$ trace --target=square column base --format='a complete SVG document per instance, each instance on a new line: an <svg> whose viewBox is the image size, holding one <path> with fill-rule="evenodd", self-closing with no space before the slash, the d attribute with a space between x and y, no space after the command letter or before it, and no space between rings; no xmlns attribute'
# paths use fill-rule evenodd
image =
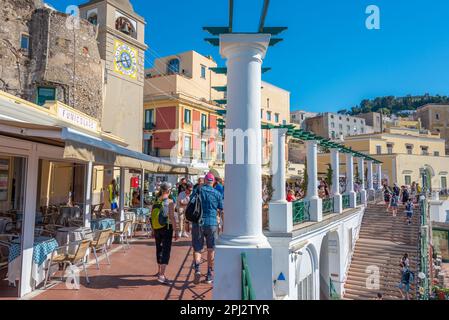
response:
<svg viewBox="0 0 449 320"><path fill-rule="evenodd" d="M269 203L269 230L272 232L283 232L288 233L293 230L293 224L292 203L284 202L273 202Z"/></svg>
<svg viewBox="0 0 449 320"><path fill-rule="evenodd" d="M352 191L348 193L350 202L350 208L356 208L357 206L357 196L356 192Z"/></svg>
<svg viewBox="0 0 449 320"><path fill-rule="evenodd" d="M272 249L268 242L255 246L240 246L216 245L215 271L215 275L213 291L213 300L242 300L242 260L241 255L244 251L247 256L247 260L252 286L254 290L256 300L273 300L273 272Z"/></svg>
<svg viewBox="0 0 449 320"><path fill-rule="evenodd" d="M361 204L366 205L367 203L367 192L366 190L362 190L360 191L361 197Z"/></svg>
<svg viewBox="0 0 449 320"><path fill-rule="evenodd" d="M309 207L309 211L310 221L317 222L323 221L322 220L322 199L318 197L312 197L314 198L307 199L305 200L309 201L310 206Z"/></svg>
<svg viewBox="0 0 449 320"><path fill-rule="evenodd" d="M337 194L333 196L334 206L334 213L338 213L339 214L343 212L343 211L342 194Z"/></svg>

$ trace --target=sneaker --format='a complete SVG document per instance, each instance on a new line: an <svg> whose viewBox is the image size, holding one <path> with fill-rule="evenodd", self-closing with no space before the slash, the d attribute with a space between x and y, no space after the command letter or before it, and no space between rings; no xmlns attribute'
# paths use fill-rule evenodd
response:
<svg viewBox="0 0 449 320"><path fill-rule="evenodd" d="M181 232L179 230L178 234L178 238L181 238L182 236Z"/></svg>
<svg viewBox="0 0 449 320"><path fill-rule="evenodd" d="M194 284L198 284L200 283L201 273L199 269L199 265L198 264L194 264L195 273L194 278Z"/></svg>
<svg viewBox="0 0 449 320"><path fill-rule="evenodd" d="M165 276L159 276L157 280L159 283L164 284L168 284L168 282Z"/></svg>
<svg viewBox="0 0 449 320"><path fill-rule="evenodd" d="M213 282L213 276L211 272L207 272L209 273L207 274L205 282L208 284L214 283Z"/></svg>

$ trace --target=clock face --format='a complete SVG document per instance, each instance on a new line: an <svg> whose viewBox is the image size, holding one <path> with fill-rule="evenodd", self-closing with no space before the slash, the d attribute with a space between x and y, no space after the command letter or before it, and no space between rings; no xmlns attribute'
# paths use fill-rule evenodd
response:
<svg viewBox="0 0 449 320"><path fill-rule="evenodd" d="M119 41L116 41L115 44L114 65L115 71L123 75L128 76L132 78L137 78L138 65L137 58L138 55L137 50Z"/></svg>

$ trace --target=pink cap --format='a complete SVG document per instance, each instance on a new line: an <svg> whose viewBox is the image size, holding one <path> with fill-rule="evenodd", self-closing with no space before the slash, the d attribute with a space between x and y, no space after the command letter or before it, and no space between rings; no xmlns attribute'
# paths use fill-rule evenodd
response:
<svg viewBox="0 0 449 320"><path fill-rule="evenodd" d="M215 178L213 174L209 172L205 177L205 180L209 182L211 182L215 181Z"/></svg>

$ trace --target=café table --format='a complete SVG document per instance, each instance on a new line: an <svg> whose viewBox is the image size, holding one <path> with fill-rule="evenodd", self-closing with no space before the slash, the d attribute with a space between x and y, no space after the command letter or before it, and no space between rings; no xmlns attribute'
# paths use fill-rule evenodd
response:
<svg viewBox="0 0 449 320"><path fill-rule="evenodd" d="M83 240L93 240L93 236L91 228L79 227L66 227L64 228L59 228L56 232L56 237L55 235L56 240L60 246L62 246L73 243L73 245L69 245L65 253L71 254L75 254L78 247L77 242Z"/></svg>
<svg viewBox="0 0 449 320"><path fill-rule="evenodd" d="M45 280L46 273L45 272L45 268L49 261L54 250L59 246L56 239L47 237L35 237L34 241L32 259L31 281L30 286L34 288ZM15 286L15 281L20 279L21 263L21 239L14 239L9 249L8 266L8 273L7 277L10 284ZM49 271L53 273L57 271L58 267L53 268Z"/></svg>
<svg viewBox="0 0 449 320"><path fill-rule="evenodd" d="M107 218L102 218L100 219L95 219L91 220L91 227L92 231L95 231L109 229L109 228L113 230L111 231L115 231L115 226L116 222L115 219Z"/></svg>

